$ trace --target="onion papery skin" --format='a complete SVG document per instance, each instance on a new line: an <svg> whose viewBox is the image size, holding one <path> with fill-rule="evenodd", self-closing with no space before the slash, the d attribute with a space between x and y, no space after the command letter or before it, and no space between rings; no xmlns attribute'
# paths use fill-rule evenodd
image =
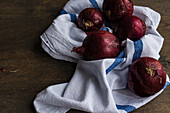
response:
<svg viewBox="0 0 170 113"><path fill-rule="evenodd" d="M134 10L133 5L133 1L131 0L104 0L103 5L103 12L105 16L109 21L111 23L115 22L122 18L123 17L128 15L132 15L132 14Z"/></svg>
<svg viewBox="0 0 170 113"><path fill-rule="evenodd" d="M114 34L121 40L126 40L128 38L132 40L132 41L136 41L143 37L145 34L146 30L146 26L145 22L138 17L136 16L127 16L125 17L119 22L116 33Z"/></svg>
<svg viewBox="0 0 170 113"><path fill-rule="evenodd" d="M147 97L153 95L161 90L164 86L166 82L166 73L164 68L161 63L157 60L153 58L149 57L142 57L133 62L133 63L130 67L128 74L128 86L131 91L137 95L143 97Z"/></svg>
<svg viewBox="0 0 170 113"><path fill-rule="evenodd" d="M89 32L86 38L85 38L81 47L74 47L72 51L73 52L75 52L79 54L80 55L82 55L85 60L97 60L107 58L116 58L118 55L120 51L120 43L116 36L111 33L107 31L98 30L98 31Z"/></svg>
<svg viewBox="0 0 170 113"><path fill-rule="evenodd" d="M97 10L93 8L87 8L83 10L82 10L79 15L78 18L78 24L79 28L86 32L89 32L99 30L103 25L103 18L102 13Z"/></svg>

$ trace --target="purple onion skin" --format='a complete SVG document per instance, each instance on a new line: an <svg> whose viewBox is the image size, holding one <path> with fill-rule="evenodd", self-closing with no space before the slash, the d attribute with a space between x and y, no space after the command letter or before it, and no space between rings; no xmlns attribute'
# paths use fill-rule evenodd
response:
<svg viewBox="0 0 170 113"><path fill-rule="evenodd" d="M118 25L116 33L115 33L117 37L121 40L126 40L128 38L134 41L136 41L143 37L145 35L146 29L146 25L144 21L139 18L140 17L135 16L131 15L133 16L127 16L122 19L121 20Z"/></svg>
<svg viewBox="0 0 170 113"><path fill-rule="evenodd" d="M97 60L107 58L113 58L117 57L120 51L120 45L119 41L115 35L111 34L112 33L105 31L99 30L97 31L89 32L86 38L85 38L81 47L76 47L78 48L74 47L72 51L73 52L75 52L81 55L82 55L85 60Z"/></svg>
<svg viewBox="0 0 170 113"><path fill-rule="evenodd" d="M97 10L93 8L87 8L82 11L80 13L78 17L78 25L80 28L86 32L89 32L99 30L103 25L103 18L101 13Z"/></svg>
<svg viewBox="0 0 170 113"><path fill-rule="evenodd" d="M104 14L111 24L112 23L117 21L123 17L128 15L132 15L134 9L133 6L133 1L131 0L104 0L103 5L103 10Z"/></svg>
<svg viewBox="0 0 170 113"><path fill-rule="evenodd" d="M160 91L164 86L166 82L166 73L164 68L160 62L155 59L148 57L143 57L135 61L134 62L131 66L128 73L128 86L131 91L139 96L143 97L147 97L152 95Z"/></svg>

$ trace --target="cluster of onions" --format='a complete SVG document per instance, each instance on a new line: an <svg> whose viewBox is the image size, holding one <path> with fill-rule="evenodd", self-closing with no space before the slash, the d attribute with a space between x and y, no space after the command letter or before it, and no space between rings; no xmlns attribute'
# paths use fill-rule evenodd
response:
<svg viewBox="0 0 170 113"><path fill-rule="evenodd" d="M87 35L84 40L81 47L74 47L71 52L75 52L82 56L83 56L84 60L97 60L107 58L116 58L120 52L121 47L121 43L122 41L127 39L128 38L133 41L137 41L138 40L144 36L146 31L146 25L144 21L138 17L133 15L132 14L134 9L133 8L133 4L132 0L104 0L102 10L102 12L99 11L93 8L87 8L81 11L78 17L78 27L87 33ZM132 64L129 70L128 77L128 85L130 90L136 94L140 96L149 96L154 94L162 89L165 84L166 79L166 75L165 70L161 64L156 60L152 58L148 57L144 57L137 60ZM116 29L116 31L113 33L107 32L109 31L105 31L99 30L102 28L104 21L105 18L109 23L112 29L115 29L114 27L115 23L117 24Z"/></svg>
<svg viewBox="0 0 170 113"><path fill-rule="evenodd" d="M91 8L87 8L81 11L78 17L78 27L87 33L87 36L84 41L81 47L74 47L72 51L82 55L85 60L96 60L104 58L116 58L118 55L121 48L120 43L128 38L134 41L138 40L145 35L146 30L146 26L145 22L138 17L132 15L134 9L133 8L133 4L132 0L104 0L103 5L102 12L98 11L97 9ZM117 29L114 34L112 32L112 34L106 31L100 31L103 25L105 19L108 21L110 25L115 25L113 24L118 23ZM114 29L114 26L112 26L112 29Z"/></svg>

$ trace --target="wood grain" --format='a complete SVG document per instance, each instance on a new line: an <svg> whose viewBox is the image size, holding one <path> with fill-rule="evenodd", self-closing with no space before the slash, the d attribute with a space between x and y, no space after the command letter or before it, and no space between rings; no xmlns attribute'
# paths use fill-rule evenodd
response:
<svg viewBox="0 0 170 113"><path fill-rule="evenodd" d="M0 113L35 113L35 111L32 103L36 95L41 91L50 85L62 83L69 82L76 68L76 64L68 62L57 60L52 58L41 48L40 44L40 40L39 36L45 31L52 22L58 15L62 8L68 0L1 0L0 3L0 68L4 67L7 70L4 72L0 72ZM170 59L169 55L170 51L170 38L169 40L170 32L170 0L134 0L135 5L147 6L157 11L161 14L162 18L161 22L158 29L161 35L165 38L164 45L161 51L161 56L160 61L166 69L167 74L170 74ZM159 96L144 106L132 112L133 113L168 113L170 110L170 87L167 87L165 91ZM70 110L69 113L86 113L81 111L75 110ZM15 72L10 72L19 69L19 71Z"/></svg>

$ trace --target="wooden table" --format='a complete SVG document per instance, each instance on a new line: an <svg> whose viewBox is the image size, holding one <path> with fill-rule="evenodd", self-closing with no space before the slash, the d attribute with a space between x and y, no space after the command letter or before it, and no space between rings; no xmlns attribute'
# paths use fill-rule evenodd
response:
<svg viewBox="0 0 170 113"><path fill-rule="evenodd" d="M76 64L68 62L57 60L51 57L41 48L40 44L40 40L39 36L46 30L51 23L53 19L57 17L62 8L68 0L1 0L0 3L0 68L4 67L7 70L4 72L0 72L0 113L34 113L35 111L32 103L37 93L38 93L50 85L68 82L71 78L76 68ZM157 11L162 15L162 19L158 29L160 33L165 39L164 45L161 51L161 56L160 61L166 69L166 73L170 75L170 48L170 37L170 0L134 0L134 4L137 5L147 6ZM170 112L170 87L167 87L165 91L159 96L144 106L131 113L166 113ZM80 111L74 110L70 110L69 113L85 113Z"/></svg>

